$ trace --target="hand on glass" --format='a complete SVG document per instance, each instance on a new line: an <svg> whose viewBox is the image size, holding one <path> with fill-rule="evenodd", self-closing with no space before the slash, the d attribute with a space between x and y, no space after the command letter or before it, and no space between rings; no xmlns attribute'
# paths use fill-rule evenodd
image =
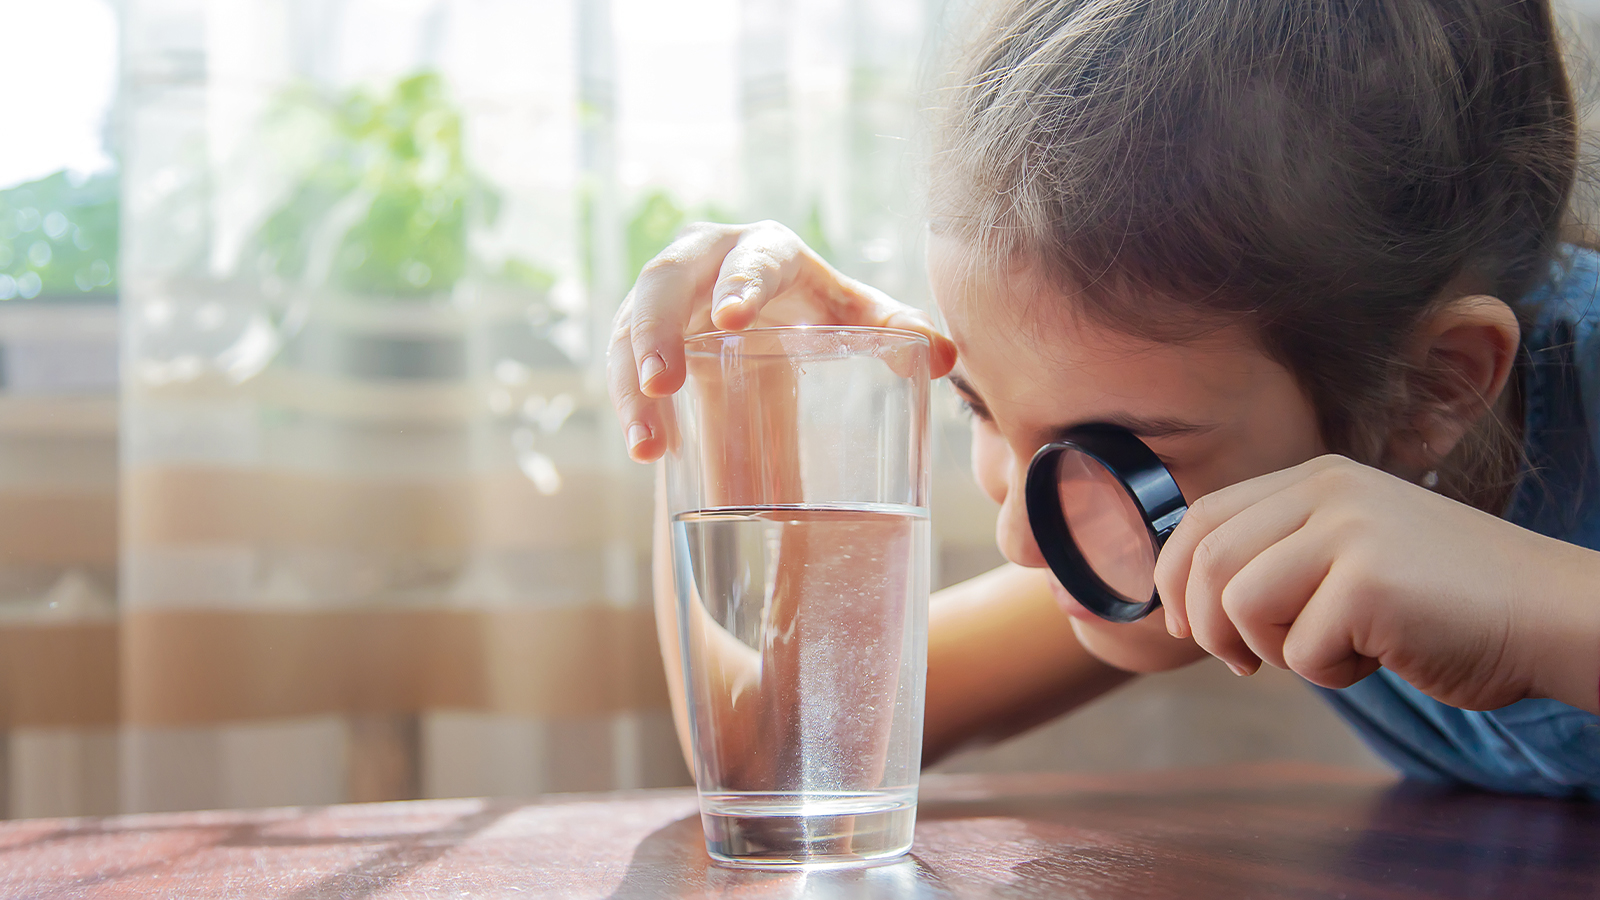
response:
<svg viewBox="0 0 1600 900"><path fill-rule="evenodd" d="M1600 554L1550 539L1370 467L1336 456L1324 456L1292 468L1245 481L1204 497L1194 504L1161 552L1156 577L1170 632L1188 637L1244 675L1266 662L1329 688L1347 687L1383 666L1433 698L1458 708L1493 709L1527 697L1549 697L1596 711L1595 672L1600 663Z"/></svg>
<svg viewBox="0 0 1600 900"><path fill-rule="evenodd" d="M667 418L662 400L683 386L685 372L684 337L716 330L735 331L762 325L832 324L905 328L927 335L931 342L931 377L942 377L955 364L955 344L935 330L927 315L833 269L786 227L770 221L747 225L694 224L646 266L618 312L608 355L608 386L632 457L641 463L655 460L664 453Z"/></svg>

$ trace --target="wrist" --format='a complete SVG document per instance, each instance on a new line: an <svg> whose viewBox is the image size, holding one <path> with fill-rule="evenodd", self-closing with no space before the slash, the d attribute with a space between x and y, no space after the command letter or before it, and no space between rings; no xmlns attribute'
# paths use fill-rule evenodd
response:
<svg viewBox="0 0 1600 900"><path fill-rule="evenodd" d="M1521 642L1532 663L1530 696L1553 699L1600 715L1600 553L1548 538L1552 546L1548 559L1542 559L1540 568L1545 577L1538 580L1537 612L1530 618L1532 627Z"/></svg>

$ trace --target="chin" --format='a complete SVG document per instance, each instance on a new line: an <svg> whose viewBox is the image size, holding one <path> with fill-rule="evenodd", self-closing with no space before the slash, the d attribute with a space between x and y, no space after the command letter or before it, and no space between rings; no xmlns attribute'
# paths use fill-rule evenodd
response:
<svg viewBox="0 0 1600 900"><path fill-rule="evenodd" d="M1132 673L1154 673L1181 668L1207 656L1192 640L1173 639L1166 631L1159 611L1137 622L1124 624L1109 622L1078 607L1082 614L1067 610L1072 617L1070 624L1079 643L1090 655L1115 668Z"/></svg>
<svg viewBox="0 0 1600 900"><path fill-rule="evenodd" d="M1066 614L1074 619L1087 622L1105 622L1102 618L1090 611L1076 600L1058 581L1052 572L1049 578L1049 583L1052 594L1058 605Z"/></svg>

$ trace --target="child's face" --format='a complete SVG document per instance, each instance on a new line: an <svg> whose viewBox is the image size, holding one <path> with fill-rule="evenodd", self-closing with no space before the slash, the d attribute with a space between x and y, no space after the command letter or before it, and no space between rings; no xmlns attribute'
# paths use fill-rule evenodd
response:
<svg viewBox="0 0 1600 900"><path fill-rule="evenodd" d="M1301 463L1324 452L1313 407L1289 371L1263 354L1240 328L1220 329L1184 345L1155 343L1104 329L1070 315L1064 291L1042 284L1032 270L1017 271L1000 278L968 273L965 248L955 240L934 236L929 243L929 273L934 294L960 355L950 381L974 409L972 460L977 482L1001 507L997 530L998 545L1008 560L1030 567L1045 567L1028 525L1022 486L1032 454L1069 427L1092 422L1121 424L1138 435L1167 465L1188 501L1236 482ZM1056 586L1058 597L1071 614L1093 618Z"/></svg>

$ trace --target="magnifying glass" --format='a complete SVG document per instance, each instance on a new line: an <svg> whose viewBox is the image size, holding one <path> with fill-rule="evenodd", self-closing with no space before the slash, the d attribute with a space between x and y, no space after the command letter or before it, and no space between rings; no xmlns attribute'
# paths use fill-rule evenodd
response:
<svg viewBox="0 0 1600 900"><path fill-rule="evenodd" d="M1039 548L1061 585L1083 606L1108 621L1123 623L1141 620L1161 603L1154 584L1155 558L1188 507L1170 472L1141 440L1125 429L1108 425L1084 425L1071 430L1036 453L1029 466L1025 489L1029 523Z"/></svg>

